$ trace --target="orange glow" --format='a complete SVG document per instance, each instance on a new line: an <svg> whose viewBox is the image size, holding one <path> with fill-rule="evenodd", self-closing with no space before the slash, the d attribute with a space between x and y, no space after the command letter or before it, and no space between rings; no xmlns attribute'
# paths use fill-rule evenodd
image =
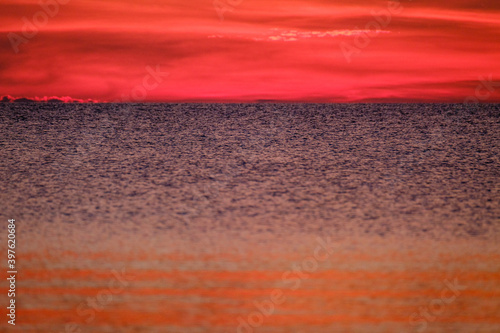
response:
<svg viewBox="0 0 500 333"><path fill-rule="evenodd" d="M4 95L36 97L43 100L47 96L71 96L76 99L106 101L260 101L264 100L326 102L368 102L428 101L463 102L466 97L476 98L476 87L490 75L494 83L479 90L480 101L491 102L500 101L500 55L500 8L496 0L477 1L463 0L444 3L429 0L399 3L401 7L388 17L384 16L392 5L387 1L341 1L327 2L319 0L282 1L244 0L238 5L227 7L226 1L216 2L224 20L220 18L212 1L191 1L187 3L169 0L159 1L62 1L60 5L54 6L55 0L49 0L45 24L42 8L37 0L22 1L0 0L1 40L0 47L0 90ZM169 74L155 82L150 79L147 88L143 89L148 66ZM369 41L365 43L360 39L378 20L383 23L378 33L369 33ZM36 34L28 29L22 34L27 22L41 24ZM340 46L355 47L355 53L346 58Z"/></svg>

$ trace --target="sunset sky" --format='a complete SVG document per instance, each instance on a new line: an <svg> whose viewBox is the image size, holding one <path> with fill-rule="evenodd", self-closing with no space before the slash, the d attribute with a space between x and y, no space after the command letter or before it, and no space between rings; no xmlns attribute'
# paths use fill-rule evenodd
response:
<svg viewBox="0 0 500 333"><path fill-rule="evenodd" d="M337 102L461 102L465 101L500 102L500 0L456 0L447 2L426 0L393 2L378 0L291 0L287 1L249 0L105 0L41 0L52 4L44 10L37 0L0 0L0 96L39 98L54 96L100 101L201 101L241 102L264 101Z"/></svg>

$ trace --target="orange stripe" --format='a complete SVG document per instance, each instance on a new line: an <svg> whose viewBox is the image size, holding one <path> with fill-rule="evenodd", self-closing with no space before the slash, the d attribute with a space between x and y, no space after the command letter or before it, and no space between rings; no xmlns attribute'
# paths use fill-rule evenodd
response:
<svg viewBox="0 0 500 333"><path fill-rule="evenodd" d="M211 289L193 288L189 289L155 288L128 288L121 294L140 295L148 296L153 295L192 296L215 297L234 298L239 299L243 297L265 297L271 294L274 289L252 289L230 288L217 288ZM287 295L298 297L377 297L398 298L426 296L436 297L440 295L442 289L411 290L309 290L301 289L295 290L285 289L281 289ZM24 287L18 291L22 295L81 295L83 296L96 295L100 292L108 289L95 287L72 288L56 287L42 288ZM460 297L468 296L490 298L500 297L500 290L495 291L467 289L460 292Z"/></svg>
<svg viewBox="0 0 500 333"><path fill-rule="evenodd" d="M192 327L199 327L201 322L213 326L238 326L237 314L233 316L212 314L195 314L174 309L167 309L161 312L153 312L122 310L115 311L105 310L96 313L95 319L89 321L90 324L95 325L107 324L115 327L133 325L174 325ZM379 324L391 322L408 323L408 316L399 316L395 315L389 316L364 316L342 315L290 315L274 314L265 319L264 325L269 326L310 325L326 325L338 323L369 324ZM90 317L77 316L74 310L18 309L18 320L26 324L32 324L49 322L53 324L73 322L83 325L87 324L85 320ZM500 323L500 318L496 316L487 317L483 315L474 316L464 315L452 317L437 316L433 322L478 323Z"/></svg>
<svg viewBox="0 0 500 333"><path fill-rule="evenodd" d="M461 284L464 281L500 281L500 273L496 272L400 272L389 272L355 271L350 272L335 270L328 270L326 271L319 271L312 273L303 273L308 275L307 279L348 280L372 280L376 279L387 280L416 280L420 281L429 280L452 280L456 277ZM243 282L248 281L269 281L282 280L284 271L169 271L147 270L132 270L130 271L125 271L125 276L130 276L136 281L146 281L162 279L166 279L181 280L195 278L202 280L233 281ZM24 269L19 274L19 278L25 281L30 279L41 281L60 279L64 279L105 280L114 279L114 274L110 271L65 269L43 270L36 270ZM289 274L288 278L292 279L298 276L294 274Z"/></svg>
<svg viewBox="0 0 500 333"><path fill-rule="evenodd" d="M422 307L429 307L430 301L421 299L417 300L411 298L406 301L400 300L396 302L390 299L382 298L375 298L368 300L364 298L347 298L343 297L323 298L291 297L285 293L285 301L281 304L273 304L270 297L241 299L237 302L225 302L224 298L211 298L207 301L199 300L187 300L167 298L152 298L141 296L134 299L127 299L126 303L118 299L109 299L105 303L99 302L104 309L135 311L139 308L147 312L155 312L159 309L173 309L187 313L205 313L247 314L254 311L263 306L267 309L271 304L276 314L297 315L311 314L322 315L335 315L355 313L359 314L376 312L380 316L386 316L390 314L408 315L418 311ZM474 301L468 303L452 302L443 306L443 315L452 315L456 313L464 313L471 316L497 313L499 302L486 302L482 299L464 297L463 300ZM85 309L89 309L86 299L74 299L70 302L61 298L48 300L44 297L44 302L40 301L36 304L42 304L47 309L76 309L82 305Z"/></svg>

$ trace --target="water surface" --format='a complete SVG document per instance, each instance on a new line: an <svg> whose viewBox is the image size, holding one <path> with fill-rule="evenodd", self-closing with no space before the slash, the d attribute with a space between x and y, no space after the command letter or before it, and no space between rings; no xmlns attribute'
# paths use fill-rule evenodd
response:
<svg viewBox="0 0 500 333"><path fill-rule="evenodd" d="M0 104L0 183L0 213L3 219L15 218L18 224L19 280L19 317L16 329L0 323L2 329L39 332L63 331L72 321L81 332L439 332L496 332L500 330L499 167L500 105L393 104L352 104L348 105L282 104ZM463 287L452 301L439 307L442 293L453 280ZM268 314L258 308L270 300L276 289L286 298ZM116 271L126 277L123 288L107 297L109 286L117 283ZM318 238L330 243L327 259L317 257ZM87 301L102 295L94 309Z"/></svg>

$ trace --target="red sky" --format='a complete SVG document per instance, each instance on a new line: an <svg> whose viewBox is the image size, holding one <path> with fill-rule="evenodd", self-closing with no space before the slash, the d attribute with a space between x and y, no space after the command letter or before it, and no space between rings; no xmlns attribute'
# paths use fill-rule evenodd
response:
<svg viewBox="0 0 500 333"><path fill-rule="evenodd" d="M48 19L35 36L22 35L26 20L33 23L33 17L42 20L44 15L38 0L0 0L0 94L19 97L70 96L74 98L104 101L125 100L128 94L130 100L161 101L254 101L261 100L327 102L382 101L462 102L466 99L500 103L500 0L413 1L401 0L399 9L394 10L387 25L382 24L380 32L366 34L367 24L374 28L376 21L372 12L387 11L391 2L374 0L291 0L287 1L251 0L220 0L219 4L233 9L224 12L221 20L211 0L105 0L60 0L56 14ZM154 70L170 73L159 77L159 84L147 76ZM341 48L357 51L347 58ZM482 78L495 82L480 88Z"/></svg>

